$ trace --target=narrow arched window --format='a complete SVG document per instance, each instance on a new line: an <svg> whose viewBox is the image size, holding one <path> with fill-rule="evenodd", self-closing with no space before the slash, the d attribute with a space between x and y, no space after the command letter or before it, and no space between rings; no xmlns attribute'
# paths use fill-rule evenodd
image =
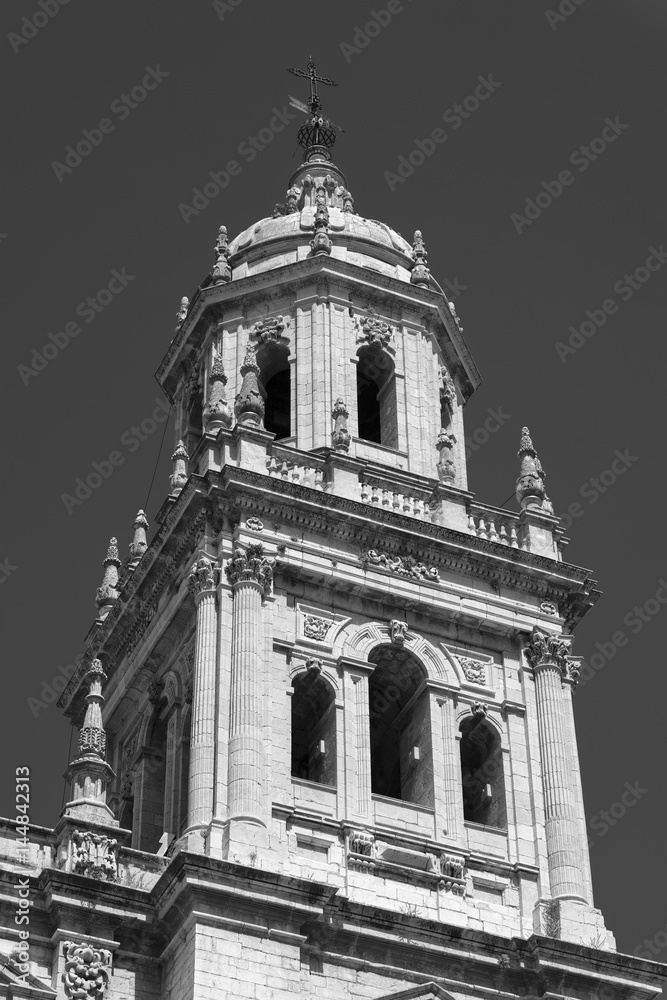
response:
<svg viewBox="0 0 667 1000"><path fill-rule="evenodd" d="M291 752L291 772L293 777L331 786L336 785L336 736L335 697L332 689L319 672L311 671L294 679L291 703L292 733Z"/></svg>
<svg viewBox="0 0 667 1000"><path fill-rule="evenodd" d="M357 367L357 398L358 438L395 449L398 445L397 400L393 360L381 350L370 348L365 348L360 351Z"/></svg>
<svg viewBox="0 0 667 1000"><path fill-rule="evenodd" d="M464 820L502 829L507 827L502 752L500 736L493 726L480 713L465 718L460 725L461 738L460 747L464 814Z"/></svg>
<svg viewBox="0 0 667 1000"><path fill-rule="evenodd" d="M270 343L258 350L257 358L260 369L260 384L265 406L264 421L265 429L275 434L277 439L283 439L291 436L291 375L288 348L282 345Z"/></svg>
<svg viewBox="0 0 667 1000"><path fill-rule="evenodd" d="M144 747L138 764L136 781L139 781L139 789L135 786L135 797L134 810L139 809L139 814L136 818L139 824L139 850L156 853L160 845L160 840L165 830L165 823L164 819L167 735L167 719L160 718L157 709L150 731L148 745Z"/></svg>
<svg viewBox="0 0 667 1000"><path fill-rule="evenodd" d="M411 653L396 645L378 647L370 655L369 660L376 665L369 679L370 734L371 750L371 790L375 794L433 807L433 776L430 713L428 691L423 685L425 674L420 664Z"/></svg>
<svg viewBox="0 0 667 1000"><path fill-rule="evenodd" d="M191 729L191 708L188 706L183 722L181 738L180 759L179 802L177 836L181 836L186 829L188 814L188 799Z"/></svg>

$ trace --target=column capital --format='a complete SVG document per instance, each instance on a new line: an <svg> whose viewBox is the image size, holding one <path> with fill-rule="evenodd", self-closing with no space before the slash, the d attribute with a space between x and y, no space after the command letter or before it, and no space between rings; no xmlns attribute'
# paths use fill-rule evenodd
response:
<svg viewBox="0 0 667 1000"><path fill-rule="evenodd" d="M266 557L262 543L250 544L245 550L237 549L225 567L225 571L230 584L234 590L241 582L251 582L257 584L265 597L271 591L275 561Z"/></svg>
<svg viewBox="0 0 667 1000"><path fill-rule="evenodd" d="M525 646L525 652L530 663L534 670L543 667L556 667L564 678L569 678L570 672L569 656L572 647L573 637L544 632L539 629L534 628L530 639Z"/></svg>
<svg viewBox="0 0 667 1000"><path fill-rule="evenodd" d="M220 567L202 552L193 565L188 575L188 587L196 600L208 591L214 592L220 580Z"/></svg>

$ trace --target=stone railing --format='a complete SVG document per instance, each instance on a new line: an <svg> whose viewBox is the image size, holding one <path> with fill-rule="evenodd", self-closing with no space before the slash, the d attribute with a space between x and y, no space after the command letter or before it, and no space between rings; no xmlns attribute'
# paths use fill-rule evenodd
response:
<svg viewBox="0 0 667 1000"><path fill-rule="evenodd" d="M382 509L391 510L428 521L432 521L429 504L429 494L425 492L420 495L418 491L405 492L394 484L384 483L377 479L372 479L363 475L360 479L360 498L362 502L370 504Z"/></svg>
<svg viewBox="0 0 667 1000"><path fill-rule="evenodd" d="M478 504L469 504L468 509L468 526L470 533L478 537L503 544L513 548L523 548L520 538L520 525L519 516L508 512Z"/></svg>
<svg viewBox="0 0 667 1000"><path fill-rule="evenodd" d="M325 476L323 463L318 461L313 455L303 459L290 451L273 448L271 455L267 459L267 470L270 475L284 480L320 490L325 490Z"/></svg>

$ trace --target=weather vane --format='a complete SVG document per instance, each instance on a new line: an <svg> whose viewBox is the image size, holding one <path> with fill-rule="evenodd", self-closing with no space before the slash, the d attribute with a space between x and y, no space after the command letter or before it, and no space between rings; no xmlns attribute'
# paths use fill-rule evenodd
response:
<svg viewBox="0 0 667 1000"><path fill-rule="evenodd" d="M317 82L332 86L338 86L337 82L325 77L317 75L315 64L311 55L306 71L296 68L289 68L288 71L295 76L305 78L310 81L310 98L306 104L290 95L290 105L303 113L311 115L310 120L300 127L298 133L299 144L305 149L309 149L316 145L328 149L332 147L336 138L336 131L344 131L341 127L321 115L322 106L318 96L317 87Z"/></svg>

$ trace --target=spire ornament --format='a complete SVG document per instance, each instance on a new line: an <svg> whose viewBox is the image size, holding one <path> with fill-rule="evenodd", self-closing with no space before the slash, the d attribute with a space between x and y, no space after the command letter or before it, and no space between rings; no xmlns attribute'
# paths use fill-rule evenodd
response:
<svg viewBox="0 0 667 1000"><path fill-rule="evenodd" d="M332 248L332 242L328 232L329 220L329 212L326 204L320 201L317 206L315 214L314 225L314 234L313 238L310 242L311 250L314 255L321 254L331 254Z"/></svg>
<svg viewBox="0 0 667 1000"><path fill-rule="evenodd" d="M129 547L131 564L134 567L140 560L147 548L147 540L146 533L149 526L144 510L140 509L137 514L133 523L134 534L134 538Z"/></svg>
<svg viewBox="0 0 667 1000"><path fill-rule="evenodd" d="M118 582L121 563L118 550L117 539L113 536L110 541L106 556L103 562L104 570L102 585L97 589L95 602L99 612L98 617L104 619L117 601L119 594L116 588Z"/></svg>
<svg viewBox="0 0 667 1000"><path fill-rule="evenodd" d="M241 389L235 399L235 414L239 423L248 423L261 424L264 416L265 407L259 388L258 378L260 370L256 360L256 349L250 342L247 347L243 363L240 369L240 373L243 379Z"/></svg>
<svg viewBox="0 0 667 1000"><path fill-rule="evenodd" d="M520 461L520 474L517 480L516 493L517 500L522 508L529 506L542 506L546 495L545 486L545 475L532 442L528 428L523 426L518 454Z"/></svg>
<svg viewBox="0 0 667 1000"><path fill-rule="evenodd" d="M99 659L94 659L85 677L89 680L89 689L86 699L86 710L83 724L79 733L77 758L94 755L105 761L106 753L106 734L103 726L101 708L104 698L101 693L103 684L107 678Z"/></svg>
<svg viewBox="0 0 667 1000"><path fill-rule="evenodd" d="M307 78L310 83L310 97L307 103L302 102L294 98L290 98L291 105L303 113L310 113L310 118L299 129L297 135L299 145L306 151L306 162L314 157L331 161L330 148L335 144L337 131L343 131L340 127L322 115L322 105L317 92L317 83L323 83L329 86L338 86L337 82L325 77L317 75L315 64L311 56L307 65L307 71L295 68L289 68L288 72L295 76Z"/></svg>
<svg viewBox="0 0 667 1000"><path fill-rule="evenodd" d="M209 397L202 414L205 428L210 432L216 432L223 427L230 428L233 421L232 412L226 398L225 387L228 380L224 370L221 356L214 348L212 365L209 377Z"/></svg>
<svg viewBox="0 0 667 1000"><path fill-rule="evenodd" d="M188 478L187 467L189 457L181 438L178 442L176 450L172 455L173 469L170 479L172 496L178 495L182 490Z"/></svg>
<svg viewBox="0 0 667 1000"><path fill-rule="evenodd" d="M229 259L230 253L226 226L220 225L214 251L216 254L216 261L212 271L212 284L218 284L225 283L231 280L232 274L231 268L229 264Z"/></svg>
<svg viewBox="0 0 667 1000"><path fill-rule="evenodd" d="M410 275L410 283L425 287L429 287L430 283L430 271L426 264L428 254L427 253L421 231L417 230L414 234L413 243L413 258L415 262Z"/></svg>
<svg viewBox="0 0 667 1000"><path fill-rule="evenodd" d="M342 398L338 397L335 402L332 412L332 416L335 422L332 437L332 443L335 450L342 452L348 452L351 440L351 436L347 428L347 420L349 417L349 413Z"/></svg>
<svg viewBox="0 0 667 1000"><path fill-rule="evenodd" d="M176 333L179 332L186 318L189 307L189 300L187 296L183 296L181 299L180 306L177 315Z"/></svg>
<svg viewBox="0 0 667 1000"><path fill-rule="evenodd" d="M439 460L437 464L438 475L441 482L446 482L453 483L456 477L456 468L451 456L454 444L456 443L456 437L443 428L439 434L436 446L439 453Z"/></svg>

